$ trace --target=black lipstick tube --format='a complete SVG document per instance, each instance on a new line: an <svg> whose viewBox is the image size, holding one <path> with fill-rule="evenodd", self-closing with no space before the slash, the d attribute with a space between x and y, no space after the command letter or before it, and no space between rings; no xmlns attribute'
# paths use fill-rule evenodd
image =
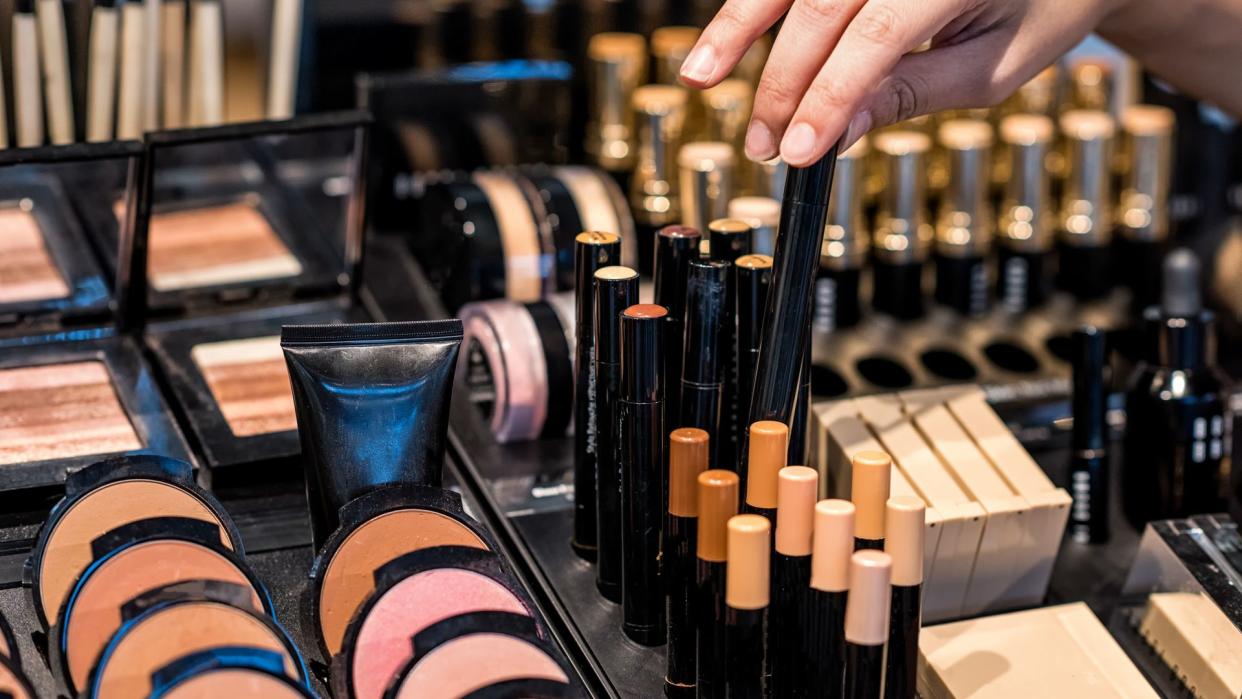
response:
<svg viewBox="0 0 1242 699"><path fill-rule="evenodd" d="M701 235L696 228L679 225L670 225L661 229L655 237L654 268L654 302L668 309L667 327L665 333L666 342L665 363L666 374L675 382L681 379L683 362L684 322L689 261L699 259ZM675 420L681 418L680 390L673 390L666 397L666 413Z"/></svg>
<svg viewBox="0 0 1242 699"><path fill-rule="evenodd" d="M1077 543L1103 543L1109 539L1108 506L1108 444L1106 367L1107 363L1106 334L1098 328L1086 325L1073 333L1072 450L1070 472L1073 503L1070 516L1071 537Z"/></svg>
<svg viewBox="0 0 1242 699"><path fill-rule="evenodd" d="M710 439L710 464L713 468L722 463L719 448L721 431L725 375L731 353L727 351L728 333L726 327L729 281L732 264L720 261L695 260L690 263L687 283L684 352L686 357L681 380L681 402L682 412L679 427L696 427L708 432Z"/></svg>
<svg viewBox="0 0 1242 699"><path fill-rule="evenodd" d="M621 237L615 233L599 232L583 232L575 238L576 338L574 367L575 379L574 482L575 486L573 548L578 555L587 560L596 559L598 534L596 483L598 450L596 388L593 368L595 359L595 334L594 330L595 300L594 275L599 269L621 263Z"/></svg>
<svg viewBox="0 0 1242 699"><path fill-rule="evenodd" d="M808 168L790 168L787 177L778 238L773 263L773 273L764 316L761 349L756 366L754 391L751 401L748 424L763 420L774 420L788 424L793 414L799 377L807 347L806 334L810 326L812 307L812 293L827 213L828 198L839 145L834 145L822 159ZM738 455L742 461L747 458L746 439Z"/></svg>
<svg viewBox="0 0 1242 699"><path fill-rule="evenodd" d="M666 309L658 305L640 304L628 308L621 316L620 331L622 348L620 420L623 478L622 500L623 574L623 632L636 643L651 646L663 644L666 630L664 585L660 567L661 537L664 515L664 373L663 358Z"/></svg>
<svg viewBox="0 0 1242 699"><path fill-rule="evenodd" d="M606 599L619 603L621 599L622 555L621 526L621 432L618 418L621 364L620 317L623 311L638 302L639 274L633 270L623 267L609 267L601 270L594 278L596 307L595 318L596 347L595 380L597 391L598 443L597 466L597 588Z"/></svg>
<svg viewBox="0 0 1242 699"><path fill-rule="evenodd" d="M737 219L719 219L710 223L708 227L710 259L728 262L733 265L728 276L728 281L723 340L726 344L727 356L722 404L721 435L715 440L719 445L717 463L733 463L736 458L739 436L735 428L739 412L745 412L746 408L739 405L738 379L739 367L737 340L736 296L737 292L736 260L752 252L754 231L750 223Z"/></svg>
<svg viewBox="0 0 1242 699"><path fill-rule="evenodd" d="M738 393L741 406L748 406L754 391L754 379L759 355L763 321L772 270L772 257L764 255L749 255L738 259L735 265L737 310L738 374ZM739 438L744 435L749 424L749 411L743 408L737 417L734 429Z"/></svg>

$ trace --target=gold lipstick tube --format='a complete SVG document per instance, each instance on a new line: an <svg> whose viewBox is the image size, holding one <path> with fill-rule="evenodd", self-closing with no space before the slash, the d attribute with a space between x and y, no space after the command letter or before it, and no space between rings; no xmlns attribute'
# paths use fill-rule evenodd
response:
<svg viewBox="0 0 1242 699"><path fill-rule="evenodd" d="M646 42L639 34L603 33L592 36L588 48L591 95L591 112L586 135L586 151L600 167L613 172L630 170L634 163L636 138L631 100L633 93L645 78L647 71Z"/></svg>

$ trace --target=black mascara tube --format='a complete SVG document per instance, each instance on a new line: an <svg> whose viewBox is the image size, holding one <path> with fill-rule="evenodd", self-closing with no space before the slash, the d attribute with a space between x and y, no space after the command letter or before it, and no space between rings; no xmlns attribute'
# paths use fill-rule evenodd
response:
<svg viewBox="0 0 1242 699"><path fill-rule="evenodd" d="M574 480L575 490L572 546L580 557L593 562L597 555L596 477L598 456L596 386L593 368L595 359L594 332L595 298L594 275L599 269L619 263L621 258L621 237L611 232L583 232L575 238L575 287L576 299L574 372L575 376Z"/></svg>
<svg viewBox="0 0 1242 699"><path fill-rule="evenodd" d="M621 599L622 555L621 526L621 434L618 417L621 365L620 314L638 301L639 274L629 267L613 266L600 269L595 275L595 331L596 341L595 382L597 390L597 497L598 545L596 586L605 598L619 603Z"/></svg>
<svg viewBox="0 0 1242 699"><path fill-rule="evenodd" d="M720 440L723 407L723 392L729 356L723 341L728 336L725 324L731 264L719 261L694 260L690 263L687 283L684 349L685 359L680 387L682 412L679 427L696 427L707 431L711 439L711 466L721 464L718 447Z"/></svg>
<svg viewBox="0 0 1242 699"><path fill-rule="evenodd" d="M1085 326L1073 332L1072 452L1070 468L1071 490L1073 501L1070 518L1070 530L1074 541L1080 543L1103 543L1109 539L1108 506L1108 458L1107 389L1106 374L1107 360L1106 335L1100 328Z"/></svg>
<svg viewBox="0 0 1242 699"><path fill-rule="evenodd" d="M666 413L674 422L681 417L679 381L682 375L686 288L690 261L699 259L701 235L697 229L680 225L670 225L660 229L655 238L654 267L654 302L669 310L666 331L665 371L679 390L671 390L666 397Z"/></svg>
<svg viewBox="0 0 1242 699"><path fill-rule="evenodd" d="M664 588L660 565L662 528L665 514L664 497L664 396L663 337L667 310L657 304L637 304L626 309L621 316L620 332L622 345L621 398L619 415L622 440L622 529L624 562L622 582L623 612L623 631L632 640L643 645L656 646L664 642L666 633Z"/></svg>

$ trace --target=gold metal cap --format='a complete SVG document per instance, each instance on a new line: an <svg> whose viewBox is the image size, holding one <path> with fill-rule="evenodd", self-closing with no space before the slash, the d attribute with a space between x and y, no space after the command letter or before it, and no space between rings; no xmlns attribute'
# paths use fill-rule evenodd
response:
<svg viewBox="0 0 1242 699"><path fill-rule="evenodd" d="M1068 103L1072 109L1109 111L1114 89L1114 65L1106 60L1089 57L1074 61L1069 68L1069 88Z"/></svg>
<svg viewBox="0 0 1242 699"><path fill-rule="evenodd" d="M1107 113L1102 111L1072 110L1061 115L1060 124L1066 151L1067 173L1058 220L1063 242L1073 246L1101 247L1108 244L1111 239L1113 223L1113 205L1111 175L1112 145L1115 129L1114 119Z"/></svg>
<svg viewBox="0 0 1242 699"><path fill-rule="evenodd" d="M838 156L821 250L821 266L835 270L858 269L863 266L870 243L864 207L865 169L870 148L868 139L864 136Z"/></svg>
<svg viewBox="0 0 1242 699"><path fill-rule="evenodd" d="M942 255L953 257L973 257L985 255L990 245L996 221L989 201L991 154L993 131L989 122L970 119L954 119L942 123L938 132L939 141L945 152L948 169L948 181L936 226L936 250Z"/></svg>
<svg viewBox="0 0 1242 699"><path fill-rule="evenodd" d="M925 505L921 499L913 496L897 496L889 499L886 504L886 529L885 550L892 558L892 584L905 587L921 585L924 579L923 563L924 559Z"/></svg>
<svg viewBox="0 0 1242 699"><path fill-rule="evenodd" d="M753 423L749 429L749 453L746 501L750 506L768 509L776 509L778 502L778 472L786 466L789 430L785 424L774 421L766 420Z"/></svg>
<svg viewBox="0 0 1242 699"><path fill-rule="evenodd" d="M1055 64L1047 67L1019 88L1010 101L1009 110L1015 113L1042 115L1051 117L1055 114L1060 96L1060 68Z"/></svg>
<svg viewBox="0 0 1242 699"><path fill-rule="evenodd" d="M889 498L892 463L891 457L886 453L878 451L860 451L853 457L852 466L851 500L857 509L856 536L862 539L875 540L884 538L885 504Z"/></svg>
<svg viewBox="0 0 1242 699"><path fill-rule="evenodd" d="M778 502L776 522L775 548L777 552L791 556L808 556L812 554L812 539L814 527L814 512L818 490L818 474L814 469L803 466L787 466L778 473Z"/></svg>
<svg viewBox="0 0 1242 699"><path fill-rule="evenodd" d="M771 536L771 525L767 518L758 515L744 514L730 518L727 525L728 530L726 576L726 604L733 609L753 610L766 608L769 603Z"/></svg>
<svg viewBox="0 0 1242 699"><path fill-rule="evenodd" d="M586 149L599 165L608 170L626 170L634 163L635 138L631 96L647 74L646 42L641 35L622 33L601 33L593 36L588 45L590 85L592 93L590 122L587 128Z"/></svg>
<svg viewBox="0 0 1242 699"><path fill-rule="evenodd" d="M1000 131L1006 152L1005 160L1008 171L1004 198L999 219L998 236L1005 246L1017 251L1030 252L1043 252L1052 248L1055 213L1051 203L1050 177L1046 164L1054 136L1054 124L1050 117L1034 114L1015 114L1001 120Z"/></svg>
<svg viewBox="0 0 1242 699"><path fill-rule="evenodd" d="M637 132L637 162L631 182L630 199L635 216L644 224L650 226L663 226L678 220L679 208L677 187L678 181L674 159L674 155L682 137L686 115L687 91L681 88L667 85L645 85L636 89L633 96L634 119Z"/></svg>
<svg viewBox="0 0 1242 699"><path fill-rule="evenodd" d="M677 428L670 433L669 470L669 514L681 517L698 517L698 477L707 470L709 454L709 436L706 431L696 428Z"/></svg>
<svg viewBox="0 0 1242 699"><path fill-rule="evenodd" d="M811 587L824 592L841 592L849 589L849 560L854 550L855 506L849 501L837 499L827 499L817 503L815 507L812 562Z"/></svg>
<svg viewBox="0 0 1242 699"><path fill-rule="evenodd" d="M930 137L918 131L892 130L877 134L872 143L877 155L877 163L884 173L886 180L872 241L873 254L880 260L898 264L924 261L935 230L927 220L926 203L926 173L927 157L932 145Z"/></svg>
<svg viewBox="0 0 1242 699"><path fill-rule="evenodd" d="M698 476L698 509L697 556L700 560L715 562L724 562L727 557L727 521L737 514L739 506L739 479L737 473L719 469L705 471Z"/></svg>
<svg viewBox="0 0 1242 699"><path fill-rule="evenodd" d="M668 85L678 85L680 69L686 57L697 41L701 32L700 28L689 26L666 26L655 29L651 35L651 51L655 61L656 81Z"/></svg>
<svg viewBox="0 0 1242 699"><path fill-rule="evenodd" d="M1123 178L1117 221L1119 233L1129 239L1141 241L1159 241L1167 239L1169 232L1169 213L1168 206L1171 184L1173 160L1173 139L1176 119L1173 111L1164 107L1143 104L1126 107L1121 116L1124 146L1121 161Z"/></svg>
<svg viewBox="0 0 1242 699"><path fill-rule="evenodd" d="M876 551L861 551L853 554L850 561L850 585L845 618L845 634L847 642L857 645L872 646L882 646L887 640L891 602L891 583L892 561L889 555Z"/></svg>
<svg viewBox="0 0 1242 699"><path fill-rule="evenodd" d="M688 143L682 146L678 155L678 166L680 170L680 187L679 191L683 224L706 232L710 220L726 217L728 202L732 198L735 157L733 148L729 143L705 141Z"/></svg>

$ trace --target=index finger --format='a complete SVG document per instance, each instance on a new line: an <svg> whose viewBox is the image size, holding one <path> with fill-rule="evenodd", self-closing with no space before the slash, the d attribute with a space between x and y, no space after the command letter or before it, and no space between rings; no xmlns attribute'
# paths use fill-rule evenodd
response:
<svg viewBox="0 0 1242 699"><path fill-rule="evenodd" d="M695 45L682 64L680 75L682 82L690 86L700 88L711 87L725 78L741 59L747 49L789 9L793 0L727 0L712 20L703 31Z"/></svg>

